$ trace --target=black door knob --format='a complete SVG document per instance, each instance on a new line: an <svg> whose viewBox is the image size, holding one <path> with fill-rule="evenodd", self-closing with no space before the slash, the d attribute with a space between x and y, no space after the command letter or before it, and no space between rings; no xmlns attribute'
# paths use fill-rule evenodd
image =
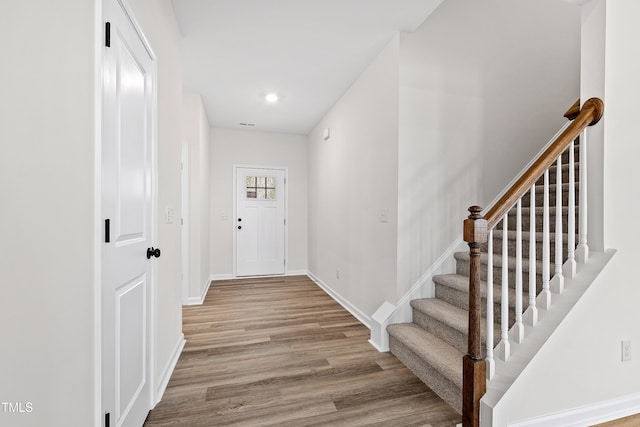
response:
<svg viewBox="0 0 640 427"><path fill-rule="evenodd" d="M240 230L241 228L242 230L242 226L241 226L236 227Z"/></svg>
<svg viewBox="0 0 640 427"><path fill-rule="evenodd" d="M159 248L155 248L155 249L152 247L147 249L147 259L150 259L152 256L158 258L161 256L161 251Z"/></svg>
<svg viewBox="0 0 640 427"><path fill-rule="evenodd" d="M240 218L238 218L238 222L241 222L243 220Z"/></svg>

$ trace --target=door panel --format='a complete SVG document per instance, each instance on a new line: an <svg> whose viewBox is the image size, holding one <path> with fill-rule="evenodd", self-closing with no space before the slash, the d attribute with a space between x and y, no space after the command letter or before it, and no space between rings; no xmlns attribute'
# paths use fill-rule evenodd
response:
<svg viewBox="0 0 640 427"><path fill-rule="evenodd" d="M285 273L285 198L286 194L285 183L285 170L281 169L237 167L236 172L236 212L237 216L235 225L236 241L236 276L276 275Z"/></svg>
<svg viewBox="0 0 640 427"><path fill-rule="evenodd" d="M153 180L153 144L155 72L154 61L128 15L117 0L105 0L104 5L104 17L110 24L110 46L104 49L102 164L102 217L110 219L110 242L103 243L102 258L102 397L103 411L109 414L113 426L141 426L151 408L150 357L150 289L153 284L152 260L146 258L146 248L154 246L151 215Z"/></svg>
<svg viewBox="0 0 640 427"><path fill-rule="evenodd" d="M116 365L116 401L117 405L116 414L126 414L131 410L131 406L138 400L147 382L146 375L147 370L146 361L146 330L145 326L146 312L146 289L147 279L144 275L116 290L115 306L116 332L116 337L115 341L117 358Z"/></svg>
<svg viewBox="0 0 640 427"><path fill-rule="evenodd" d="M262 257L266 261L277 261L280 255L278 249L279 243L277 233L280 231L278 222L279 218L278 207L265 206L261 212L262 214L259 220L262 224L260 228L262 235L260 240Z"/></svg>

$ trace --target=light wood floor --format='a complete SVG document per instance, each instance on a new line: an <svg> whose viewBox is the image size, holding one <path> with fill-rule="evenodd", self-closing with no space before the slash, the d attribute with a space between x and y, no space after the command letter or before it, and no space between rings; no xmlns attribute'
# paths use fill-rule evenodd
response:
<svg viewBox="0 0 640 427"><path fill-rule="evenodd" d="M187 342L161 402L149 415L144 426L215 426L232 425L255 426L271 425L286 426L453 426L460 421L460 416L421 382L392 355L378 352L368 343L369 331L305 276L213 282L203 306L184 307L183 312L183 327Z"/></svg>
<svg viewBox="0 0 640 427"><path fill-rule="evenodd" d="M640 414L634 415L617 420L593 426L594 427L640 427Z"/></svg>

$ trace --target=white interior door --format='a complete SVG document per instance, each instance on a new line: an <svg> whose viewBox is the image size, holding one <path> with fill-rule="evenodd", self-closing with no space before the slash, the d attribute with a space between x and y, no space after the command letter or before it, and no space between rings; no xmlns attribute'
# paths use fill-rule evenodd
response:
<svg viewBox="0 0 640 427"><path fill-rule="evenodd" d="M152 246L154 237L152 209L152 192L155 187L153 167L155 82L154 60L127 13L117 0L104 1L105 33L104 61L102 165L102 212L105 219L105 237L102 254L102 358L103 410L111 426L141 426L151 408L150 300L151 288L154 283L152 264L155 258L148 259L147 250Z"/></svg>
<svg viewBox="0 0 640 427"><path fill-rule="evenodd" d="M286 194L285 185L286 171L282 169L254 168L236 167L236 218L235 222L236 244L236 276L276 275L285 273L285 198Z"/></svg>

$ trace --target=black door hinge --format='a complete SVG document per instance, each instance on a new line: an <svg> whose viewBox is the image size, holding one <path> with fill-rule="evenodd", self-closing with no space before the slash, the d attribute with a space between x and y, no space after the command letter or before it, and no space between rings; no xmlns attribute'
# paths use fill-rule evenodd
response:
<svg viewBox="0 0 640 427"><path fill-rule="evenodd" d="M109 243L110 241L110 219L105 219L105 243Z"/></svg>
<svg viewBox="0 0 640 427"><path fill-rule="evenodd" d="M106 22L105 27L105 45L106 47L110 47L111 45L111 39L110 41L111 35L111 26L110 22Z"/></svg>
<svg viewBox="0 0 640 427"><path fill-rule="evenodd" d="M105 427L110 427L110 413L105 413Z"/></svg>

